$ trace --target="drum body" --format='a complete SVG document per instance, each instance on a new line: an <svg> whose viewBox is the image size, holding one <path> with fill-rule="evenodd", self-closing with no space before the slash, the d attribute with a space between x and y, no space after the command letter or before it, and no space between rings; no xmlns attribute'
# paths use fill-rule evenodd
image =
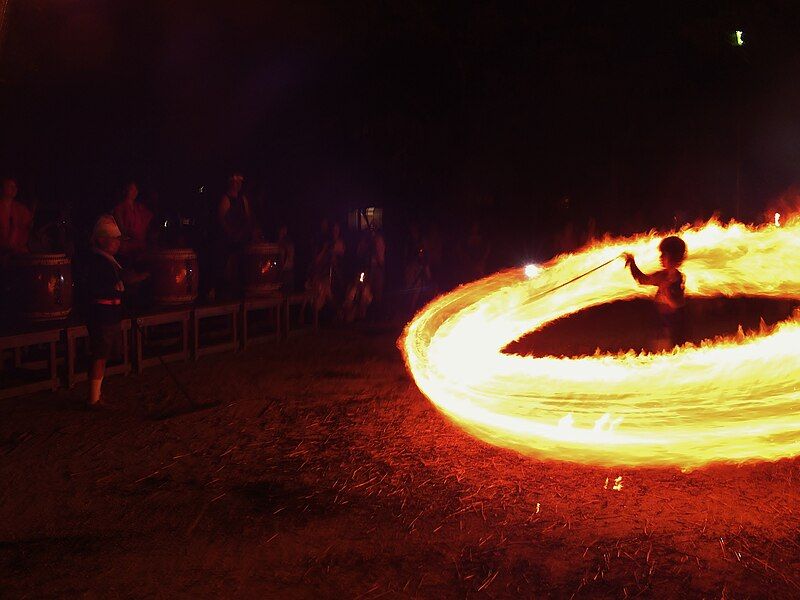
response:
<svg viewBox="0 0 800 600"><path fill-rule="evenodd" d="M259 296L275 294L281 287L281 274L280 255L278 245L273 243L255 243L248 246L242 255L241 270L243 278L245 296Z"/></svg>
<svg viewBox="0 0 800 600"><path fill-rule="evenodd" d="M166 249L155 251L149 254L147 262L149 267L151 276L150 281L152 293L152 300L154 304L166 306L188 304L196 300L198 293L199 271L197 255L192 249L181 248L177 249Z"/></svg>
<svg viewBox="0 0 800 600"><path fill-rule="evenodd" d="M31 254L19 254L12 258L10 264L11 279L9 305L18 317L29 322L40 322L64 319L70 315L73 303L73 284L71 260L64 254Z"/></svg>

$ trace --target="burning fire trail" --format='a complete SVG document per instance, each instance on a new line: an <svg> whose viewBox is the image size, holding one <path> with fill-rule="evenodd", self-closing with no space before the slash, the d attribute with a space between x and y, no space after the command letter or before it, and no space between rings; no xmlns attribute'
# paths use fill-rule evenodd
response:
<svg viewBox="0 0 800 600"><path fill-rule="evenodd" d="M431 302L408 325L400 343L407 365L420 389L439 409L472 434L491 443L546 457L606 465L677 465L688 469L712 461L742 461L750 459L774 459L800 454L800 314L796 314L769 332L741 339L684 347L660 354L595 355L576 358L535 358L503 354L502 349L514 340L554 320L602 303L651 295L653 290L636 285L620 260L584 277L579 276L627 251L634 252L644 271L659 269L657 247L662 236L653 233L627 238L605 240L573 254L562 255L540 269L510 269L461 287ZM800 217L775 226L751 227L736 223L724 226L715 221L680 232L690 251L684 267L687 293L696 296L758 296L800 299Z"/></svg>

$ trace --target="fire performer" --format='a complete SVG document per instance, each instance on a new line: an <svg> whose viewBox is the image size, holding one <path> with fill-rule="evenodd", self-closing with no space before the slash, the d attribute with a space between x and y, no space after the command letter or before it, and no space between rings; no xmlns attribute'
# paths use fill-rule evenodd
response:
<svg viewBox="0 0 800 600"><path fill-rule="evenodd" d="M92 233L92 252L89 259L89 271L88 288L90 305L88 309L87 322L91 360L89 374L89 405L94 406L100 405L102 381L104 377L106 362L109 357L118 355L122 333L122 299L125 288L123 277L128 284L135 284L147 278L150 274L125 272L115 258L120 249L122 234L112 215L103 215L97 220Z"/></svg>
<svg viewBox="0 0 800 600"><path fill-rule="evenodd" d="M654 298L660 319L660 332L655 344L655 351L668 350L686 341L685 292L685 277L679 269L686 257L687 250L685 242L679 236L668 236L659 243L660 258L663 269L651 274L645 274L637 267L633 254L624 253L626 264L635 280L642 285L652 285L658 288Z"/></svg>

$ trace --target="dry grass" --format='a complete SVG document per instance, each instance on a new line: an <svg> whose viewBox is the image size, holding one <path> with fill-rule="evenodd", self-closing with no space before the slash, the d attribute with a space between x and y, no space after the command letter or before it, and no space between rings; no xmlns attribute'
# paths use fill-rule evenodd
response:
<svg viewBox="0 0 800 600"><path fill-rule="evenodd" d="M406 375L391 334L325 332L317 338L298 338L285 344L173 367L198 403L218 405L193 411L161 369L153 369L140 378L110 380L113 411L91 414L73 408L82 390L0 404L0 476L6 484L0 493L0 586L8 596L208 596L398 598L532 597L579 598L687 597L692 598L800 597L800 493L797 461L739 466L721 465L686 473L670 469L606 469L535 459L483 444L452 425L429 405ZM612 489L620 475L622 490Z"/></svg>

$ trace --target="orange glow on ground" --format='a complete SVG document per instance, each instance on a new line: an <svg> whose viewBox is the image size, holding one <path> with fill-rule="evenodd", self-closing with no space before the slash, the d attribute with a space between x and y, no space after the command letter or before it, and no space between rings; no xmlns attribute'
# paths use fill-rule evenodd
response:
<svg viewBox="0 0 800 600"><path fill-rule="evenodd" d="M607 465L676 465L686 469L715 461L771 460L800 454L800 316L796 315L772 329L755 336L684 347L660 354L597 355L574 358L514 356L501 352L508 344L554 320L607 302L651 296L655 288L637 286L620 260L553 292L548 291L629 250L645 272L659 269L657 246L664 234L652 233L632 237L605 240L575 253L557 257L532 278L522 268L506 270L461 287L431 302L410 322L399 342L407 365L421 391L446 415L472 434L488 442L549 458ZM800 219L794 217L776 228L772 223L759 227L713 222L680 231L690 254L683 268L688 296L757 296L800 299Z"/></svg>

